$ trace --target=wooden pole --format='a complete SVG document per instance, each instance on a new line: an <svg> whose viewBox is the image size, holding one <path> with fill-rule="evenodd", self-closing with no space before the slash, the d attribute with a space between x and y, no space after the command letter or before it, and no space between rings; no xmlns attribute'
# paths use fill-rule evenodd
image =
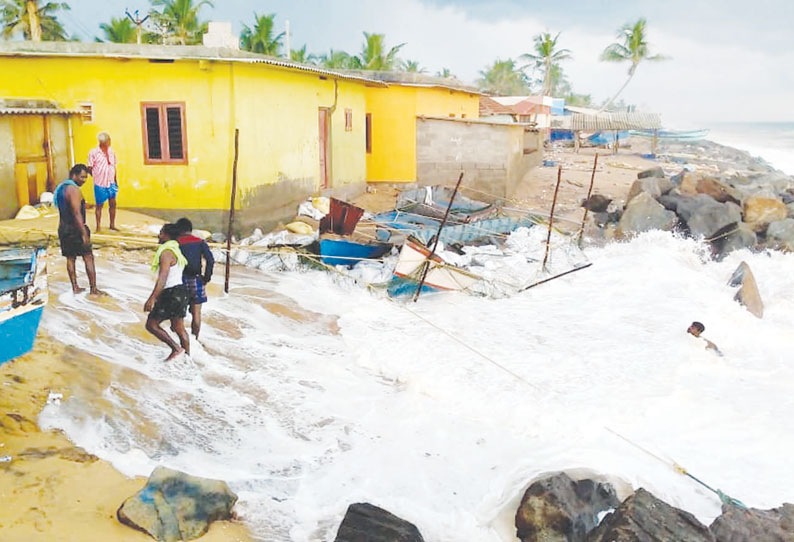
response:
<svg viewBox="0 0 794 542"><path fill-rule="evenodd" d="M561 173L562 169L559 165L556 185L551 209L549 218L549 222L545 254L543 262L542 267L545 271L549 254L550 240L553 224L554 213L556 205L558 193L561 181Z"/></svg>
<svg viewBox="0 0 794 542"><path fill-rule="evenodd" d="M444 216L439 226L430 254L425 261L423 265L423 269L420 281L413 301L416 302L420 294L428 272L439 241L441 232L448 218L456 195L465 173L461 172L452 194Z"/></svg>
<svg viewBox="0 0 794 542"><path fill-rule="evenodd" d="M591 179L586 201L585 199L585 209L580 230L579 235L578 243L580 247L581 247L585 225L588 214L588 208L589 200L592 194L598 159L598 153L595 154L593 169Z"/></svg>
<svg viewBox="0 0 794 542"><path fill-rule="evenodd" d="M519 292L522 292L543 284L561 277L592 266L592 262L584 265L580 266L559 274L540 281L534 283L526 287L522 288Z"/></svg>
<svg viewBox="0 0 794 542"><path fill-rule="evenodd" d="M234 217L237 182L237 170L239 151L239 129L235 128L233 170L231 199L227 235L226 257L225 276L225 282L224 289L225 293L229 293L230 267L230 262L231 258L230 254L231 246L232 230Z"/></svg>

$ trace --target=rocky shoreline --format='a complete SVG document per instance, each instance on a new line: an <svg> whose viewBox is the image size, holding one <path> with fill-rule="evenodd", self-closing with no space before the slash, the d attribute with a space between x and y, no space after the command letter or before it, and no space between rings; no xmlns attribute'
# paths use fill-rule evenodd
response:
<svg viewBox="0 0 794 542"><path fill-rule="evenodd" d="M660 229L703 240L709 244L714 258L721 259L731 251L745 248L756 251L768 249L794 251L794 177L786 174L744 151L704 140L696 144L666 143L655 158L659 166L639 172L622 205L596 193L582 205L591 211L587 233L593 239L623 239L645 231Z"/></svg>

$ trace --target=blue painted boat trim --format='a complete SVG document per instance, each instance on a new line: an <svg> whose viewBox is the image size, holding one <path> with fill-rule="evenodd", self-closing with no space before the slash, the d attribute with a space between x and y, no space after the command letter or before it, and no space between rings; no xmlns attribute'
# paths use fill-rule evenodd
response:
<svg viewBox="0 0 794 542"><path fill-rule="evenodd" d="M2 364L14 358L22 355L30 351L33 347L44 308L43 306L30 311L25 312L1 323L0 326L0 364Z"/></svg>

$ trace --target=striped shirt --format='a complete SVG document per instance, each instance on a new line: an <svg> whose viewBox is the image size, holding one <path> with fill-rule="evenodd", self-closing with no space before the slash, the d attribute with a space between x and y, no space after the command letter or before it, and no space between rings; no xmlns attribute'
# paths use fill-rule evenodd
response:
<svg viewBox="0 0 794 542"><path fill-rule="evenodd" d="M117 161L116 156L112 148L108 147L108 152L106 155L100 147L96 147L89 152L88 159L88 165L92 170L93 181L95 186L106 188L115 182Z"/></svg>

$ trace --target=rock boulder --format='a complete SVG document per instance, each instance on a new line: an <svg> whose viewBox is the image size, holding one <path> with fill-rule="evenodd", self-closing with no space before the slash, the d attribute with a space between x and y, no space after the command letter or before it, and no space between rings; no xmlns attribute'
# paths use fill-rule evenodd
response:
<svg viewBox="0 0 794 542"><path fill-rule="evenodd" d="M632 199L629 203L620 219L618 226L618 235L624 237L634 233L639 233L656 229L667 231L671 231L676 223L676 214L667 210L659 203L649 195L643 192Z"/></svg>
<svg viewBox="0 0 794 542"><path fill-rule="evenodd" d="M620 504L611 485L587 479L574 481L566 473L559 473L531 484L525 493L516 514L515 522L517 530L517 537L523 542L542 540L556 540L573 542L586 540L586 534L596 527L599 513L613 509Z"/></svg>
<svg viewBox="0 0 794 542"><path fill-rule="evenodd" d="M722 182L720 179L713 177L705 177L698 180L695 188L697 193L709 195L717 201L722 203L729 202L740 204L741 202L738 192L727 184Z"/></svg>
<svg viewBox="0 0 794 542"><path fill-rule="evenodd" d="M717 260L721 260L732 251L746 248L753 249L757 243L757 237L754 231L746 224L742 222L735 225L732 224L726 227L724 231L718 232L717 237L712 243L714 251L714 256Z"/></svg>
<svg viewBox="0 0 794 542"><path fill-rule="evenodd" d="M140 491L125 501L117 511L117 517L120 522L148 534L158 541L171 542L192 540L205 534L213 521L232 519L232 509L238 497L230 490L225 482L190 476L184 473L158 466L152 473L145 487Z"/></svg>
<svg viewBox="0 0 794 542"><path fill-rule="evenodd" d="M656 167L648 169L642 171L637 174L637 178L640 179L656 177L660 177L661 178L665 177L664 170L660 167Z"/></svg>
<svg viewBox="0 0 794 542"><path fill-rule="evenodd" d="M749 266L746 262L742 262L732 275L728 283L729 286L736 287L740 287L734 298L734 300L746 307L748 311L757 317L762 319L764 308L757 285Z"/></svg>
<svg viewBox="0 0 794 542"><path fill-rule="evenodd" d="M674 184L669 180L663 177L650 177L635 180L631 187L626 200L627 204L635 197L642 192L649 194L652 198L657 198L669 192L674 188Z"/></svg>
<svg viewBox="0 0 794 542"><path fill-rule="evenodd" d="M710 531L691 514L673 507L658 499L641 487L638 491L626 499L616 510L605 517L600 524L587 538L587 542L659 542L676 541L699 542L713 542L714 538Z"/></svg>
<svg viewBox="0 0 794 542"><path fill-rule="evenodd" d="M789 542L794 540L794 504L785 503L781 507L769 510L746 509L724 504L722 514L715 519L710 528L717 542L741 542L748 541Z"/></svg>
<svg viewBox="0 0 794 542"><path fill-rule="evenodd" d="M335 542L424 542L423 537L415 526L383 509L368 503L357 503L349 506L336 535Z"/></svg>
<svg viewBox="0 0 794 542"><path fill-rule="evenodd" d="M741 221L741 211L738 205L731 203L719 203L710 196L704 194L700 194L694 197L682 199L678 203L676 210L679 217L689 230L692 236L696 238L701 237L709 239L715 236L720 231L732 224L736 224Z"/></svg>
<svg viewBox="0 0 794 542"><path fill-rule="evenodd" d="M759 233L765 231L768 225L772 222L783 220L788 217L788 210L785 204L781 201L775 198L766 196L753 196L746 199L743 207L744 221L750 225L755 232Z"/></svg>
<svg viewBox="0 0 794 542"><path fill-rule="evenodd" d="M599 194L593 194L588 198L583 200L581 206L587 209L591 212L598 213L603 213L607 212L611 199Z"/></svg>
<svg viewBox="0 0 794 542"><path fill-rule="evenodd" d="M788 251L794 251L794 218L786 218L786 219L770 223L766 233L767 245L772 248Z"/></svg>

